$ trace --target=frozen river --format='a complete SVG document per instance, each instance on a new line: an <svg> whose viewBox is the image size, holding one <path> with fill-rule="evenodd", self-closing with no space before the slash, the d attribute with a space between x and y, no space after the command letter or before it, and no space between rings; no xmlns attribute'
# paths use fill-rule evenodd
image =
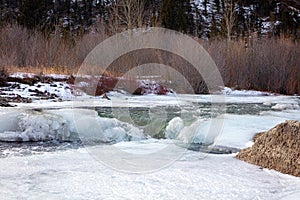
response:
<svg viewBox="0 0 300 200"><path fill-rule="evenodd" d="M16 108L0 108L0 199L300 199L300 179L245 163L234 158L234 154L212 154L201 151L201 146L209 148L217 146L237 148L244 148L251 145L251 139L255 133L268 130L277 124L289 119L300 120L300 99L296 96L275 96L231 95L227 96L211 95L146 96L141 97L110 93L111 101L100 99L77 99L68 102L50 103L21 104ZM193 151L188 147L200 145L200 151Z"/></svg>

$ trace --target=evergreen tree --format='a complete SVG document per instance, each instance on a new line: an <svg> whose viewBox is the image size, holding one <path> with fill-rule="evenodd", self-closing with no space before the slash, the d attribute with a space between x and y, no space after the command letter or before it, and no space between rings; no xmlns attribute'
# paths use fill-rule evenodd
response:
<svg viewBox="0 0 300 200"><path fill-rule="evenodd" d="M105 22L106 27L106 31L110 33L110 29L115 26L111 7L116 4L121 5L125 2L142 2L143 6L138 15L134 8L130 13L122 11L125 7L119 6L117 14L119 21L116 25L123 26L126 13L132 28L144 26L161 26L205 38L209 37L213 38L222 35L226 36L228 39L232 36L236 36L241 37L248 36L252 33L261 33L261 36L267 35L272 36L280 35L300 37L300 0L294 0L204 0L200 1L190 0L91 0L0 0L0 27L9 24L17 23L30 29L36 29L41 30L45 33L49 33L55 31L60 35L72 37L84 34L89 32L91 26L97 21ZM227 12L231 7L227 4L231 1L234 8L233 12ZM229 15L234 12L233 16Z"/></svg>
<svg viewBox="0 0 300 200"><path fill-rule="evenodd" d="M293 36L296 38L298 37L297 30L298 28L299 30L300 22L300 2L298 1L288 0L286 1L280 0L277 2L277 6L275 15L276 21L279 21L278 26L278 34L282 34L286 36Z"/></svg>
<svg viewBox="0 0 300 200"><path fill-rule="evenodd" d="M47 31L48 26L48 22L47 20L49 16L48 16L53 8L53 1L51 0L23 0L21 5L20 8L20 14L18 18L18 22L29 29L34 29L36 28L40 30Z"/></svg>
<svg viewBox="0 0 300 200"><path fill-rule="evenodd" d="M19 9L21 4L21 0L0 0L0 28L2 25L15 23L19 15Z"/></svg>
<svg viewBox="0 0 300 200"><path fill-rule="evenodd" d="M220 4L220 0L215 0L213 1L216 9L216 12L219 13L221 9Z"/></svg>
<svg viewBox="0 0 300 200"><path fill-rule="evenodd" d="M203 4L204 10L203 14L206 15L207 15L208 11L207 6L208 8L208 0L203 0Z"/></svg>
<svg viewBox="0 0 300 200"><path fill-rule="evenodd" d="M161 23L163 27L179 31L186 33L193 33L194 27L194 22L191 5L189 0L164 0L163 3L161 14Z"/></svg>
<svg viewBox="0 0 300 200"><path fill-rule="evenodd" d="M198 38L205 37L209 37L208 33L207 32L208 26L209 26L206 20L205 21L206 17L207 16L203 16L203 14L196 3L194 3L192 4L192 8L194 15L194 26L195 26L194 30L195 36L200 37Z"/></svg>
<svg viewBox="0 0 300 200"><path fill-rule="evenodd" d="M218 29L216 21L214 17L213 17L210 28L209 38L212 39L214 39L218 37L220 33L219 29Z"/></svg>
<svg viewBox="0 0 300 200"><path fill-rule="evenodd" d="M147 16L146 17L146 21L148 21L148 25L153 27L158 26L160 25L160 21L159 17L161 13L162 5L162 0L144 0L145 4L145 12Z"/></svg>
<svg viewBox="0 0 300 200"><path fill-rule="evenodd" d="M237 10L235 24L235 28L234 32L238 33L237 34L237 36L242 36L244 37L246 35L247 31L247 27L245 19L246 14L244 9L242 6Z"/></svg>

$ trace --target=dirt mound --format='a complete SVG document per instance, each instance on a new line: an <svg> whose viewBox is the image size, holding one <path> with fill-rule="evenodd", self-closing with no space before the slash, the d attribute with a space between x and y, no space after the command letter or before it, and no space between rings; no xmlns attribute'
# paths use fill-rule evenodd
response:
<svg viewBox="0 0 300 200"><path fill-rule="evenodd" d="M245 161L252 164L258 165L262 167L276 170L286 174L289 174L300 177L300 122L294 121L289 120L276 126L268 131L267 132L259 133L255 136L254 144L252 147L242 150L236 157L241 160Z"/></svg>

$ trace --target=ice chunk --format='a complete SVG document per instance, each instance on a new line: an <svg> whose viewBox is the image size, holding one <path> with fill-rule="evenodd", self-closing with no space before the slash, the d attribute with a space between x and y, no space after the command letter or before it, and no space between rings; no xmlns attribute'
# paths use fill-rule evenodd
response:
<svg viewBox="0 0 300 200"><path fill-rule="evenodd" d="M180 117L176 117L174 118L169 122L167 128L166 126L165 137L168 139L175 139L183 128L184 128L184 124L182 119Z"/></svg>
<svg viewBox="0 0 300 200"><path fill-rule="evenodd" d="M136 140L144 137L143 131L137 128L130 124L120 121L116 119L104 118L99 117L97 112L93 110L87 109L62 109L58 110L49 111L61 116L65 119L69 121L70 125L70 131L78 135L81 140L88 141L114 142L118 142L126 140Z"/></svg>
<svg viewBox="0 0 300 200"><path fill-rule="evenodd" d="M73 121L70 121L72 129L75 130L78 135L79 135L80 139L86 142L94 141L109 142L119 142L123 140L125 140L126 135L126 131L122 128L120 126L120 122L115 119L109 119L91 116L87 116L83 115L77 118L78 114L78 113L74 114L75 118Z"/></svg>
<svg viewBox="0 0 300 200"><path fill-rule="evenodd" d="M178 136L178 139L184 142L185 143L189 144L193 143L202 144L208 145L213 144L215 139L215 135L211 134L210 128L212 120L207 120L199 119L189 126L184 127Z"/></svg>
<svg viewBox="0 0 300 200"><path fill-rule="evenodd" d="M272 105L272 109L281 110L285 110L289 109L293 110L295 109L299 109L299 105L297 104L289 104L285 103L283 104L279 103L277 104L273 106Z"/></svg>
<svg viewBox="0 0 300 200"><path fill-rule="evenodd" d="M11 141L9 142L18 141L37 141L54 140L58 140L65 141L70 137L70 133L68 128L68 124L62 117L48 113L43 113L39 111L26 111L13 116L16 118L14 120L16 130L14 131L8 129L6 130L2 130L2 133L0 133L0 140L3 141Z"/></svg>
<svg viewBox="0 0 300 200"><path fill-rule="evenodd" d="M224 87L221 92L221 93L225 95L242 96L265 96L274 95L274 94L266 92L257 91L253 90L234 90L228 87Z"/></svg>
<svg viewBox="0 0 300 200"><path fill-rule="evenodd" d="M0 133L6 131L16 131L18 128L17 121L17 117L19 114L20 113L18 109L14 109L6 108L0 110Z"/></svg>
<svg viewBox="0 0 300 200"><path fill-rule="evenodd" d="M93 142L116 142L130 140L136 140L143 137L143 131L127 123L122 122L116 119L100 118L96 111L87 109L60 109L58 110L49 110L43 111L25 110L17 112L13 112L2 114L0 112L0 122L1 124L0 141L8 141L12 142L17 141L41 141L56 140L63 141L78 140L79 138L84 141Z"/></svg>

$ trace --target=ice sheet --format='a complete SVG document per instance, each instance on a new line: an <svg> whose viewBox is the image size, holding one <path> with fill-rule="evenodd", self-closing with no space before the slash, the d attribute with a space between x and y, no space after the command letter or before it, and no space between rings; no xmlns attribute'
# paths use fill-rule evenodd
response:
<svg viewBox="0 0 300 200"><path fill-rule="evenodd" d="M285 116L279 117L272 115L243 115L226 114L224 117L223 128L216 140L216 144L224 146L229 146L231 147L244 148L250 145L247 143L252 140L253 136L257 133L268 130L276 125L285 121L285 120L289 118Z"/></svg>
<svg viewBox="0 0 300 200"><path fill-rule="evenodd" d="M250 199L299 199L300 179L295 177L264 169L237 160L231 155L207 155L203 160L203 153L188 151L171 165L167 167L158 169L151 173L134 174L121 172L113 170L108 166L95 160L90 153L83 148L75 150L45 152L40 155L28 156L10 156L0 159L0 196L9 199L120 199L126 198L131 199ZM261 131L265 131L279 123L289 119L300 120L300 111L296 106L292 109L273 110L254 115L225 114L221 134L217 137L216 144L233 147L246 147L254 134ZM139 138L141 131L129 124L125 124L115 119L98 119L94 110L82 109L67 109L63 109L42 111L53 117L59 117L55 122L72 121L76 115L74 123L69 123L69 130L80 132L84 137L87 129L96 134L99 125L104 134L104 138L110 137L109 140L118 140L119 134L124 138L124 133ZM209 102L211 95L198 95L158 96L135 97L119 94L112 95L113 101L98 99L91 99L94 104L100 106L130 107L168 105L190 105L194 102ZM86 101L85 97L75 102L66 102L47 104L42 102L37 105L29 104L23 105L18 108L0 108L0 124L1 132L6 131L14 132L19 127L15 125L15 121L21 113L25 112L26 108L66 107L79 106L88 107L91 101ZM123 151L140 155L145 155L145 160L149 159L148 153L152 153L165 147L171 140L157 140L150 139L132 142L120 142L113 145ZM225 102L244 103L262 103L270 105L276 104L297 105L299 101L298 97L280 96L273 96L241 97L227 96ZM173 125L168 128L170 138L174 137L184 129L179 118L173 118ZM205 129L194 127L200 134ZM35 115L30 122L39 122ZM92 121L100 123L96 127ZM48 118L41 118L47 122ZM35 127L33 123L28 127ZM118 162L127 160L123 158ZM100 146L105 150L106 146Z"/></svg>
<svg viewBox="0 0 300 200"><path fill-rule="evenodd" d="M264 169L237 160L230 155L210 155L203 159L199 159L200 152L188 152L180 159L168 167L156 171L152 173L140 174L124 173L113 170L99 162L95 161L84 149L72 150L28 157L10 157L5 159L5 162L0 162L0 195L8 199L120 199L222 199L226 200L239 199L258 199L292 199L288 197L299 198L300 184L300 179L295 177Z"/></svg>
<svg viewBox="0 0 300 200"><path fill-rule="evenodd" d="M298 104L299 106L300 100L298 96L242 96L244 97L225 95L199 95L177 94L162 96L154 95L138 96L134 96L116 92L111 93L107 95L111 100L104 99L101 97L93 97L85 95L83 96L75 96L70 99L70 101L56 102L47 101L43 100L37 100L30 104L22 104L24 103L16 104L20 107L27 108L63 108L70 107L68 108L79 107L95 107L99 106L106 107L143 107L166 106L188 106L197 103L202 104L200 103L227 104L261 104L268 105L283 104L289 106L293 105L294 109L299 109Z"/></svg>

